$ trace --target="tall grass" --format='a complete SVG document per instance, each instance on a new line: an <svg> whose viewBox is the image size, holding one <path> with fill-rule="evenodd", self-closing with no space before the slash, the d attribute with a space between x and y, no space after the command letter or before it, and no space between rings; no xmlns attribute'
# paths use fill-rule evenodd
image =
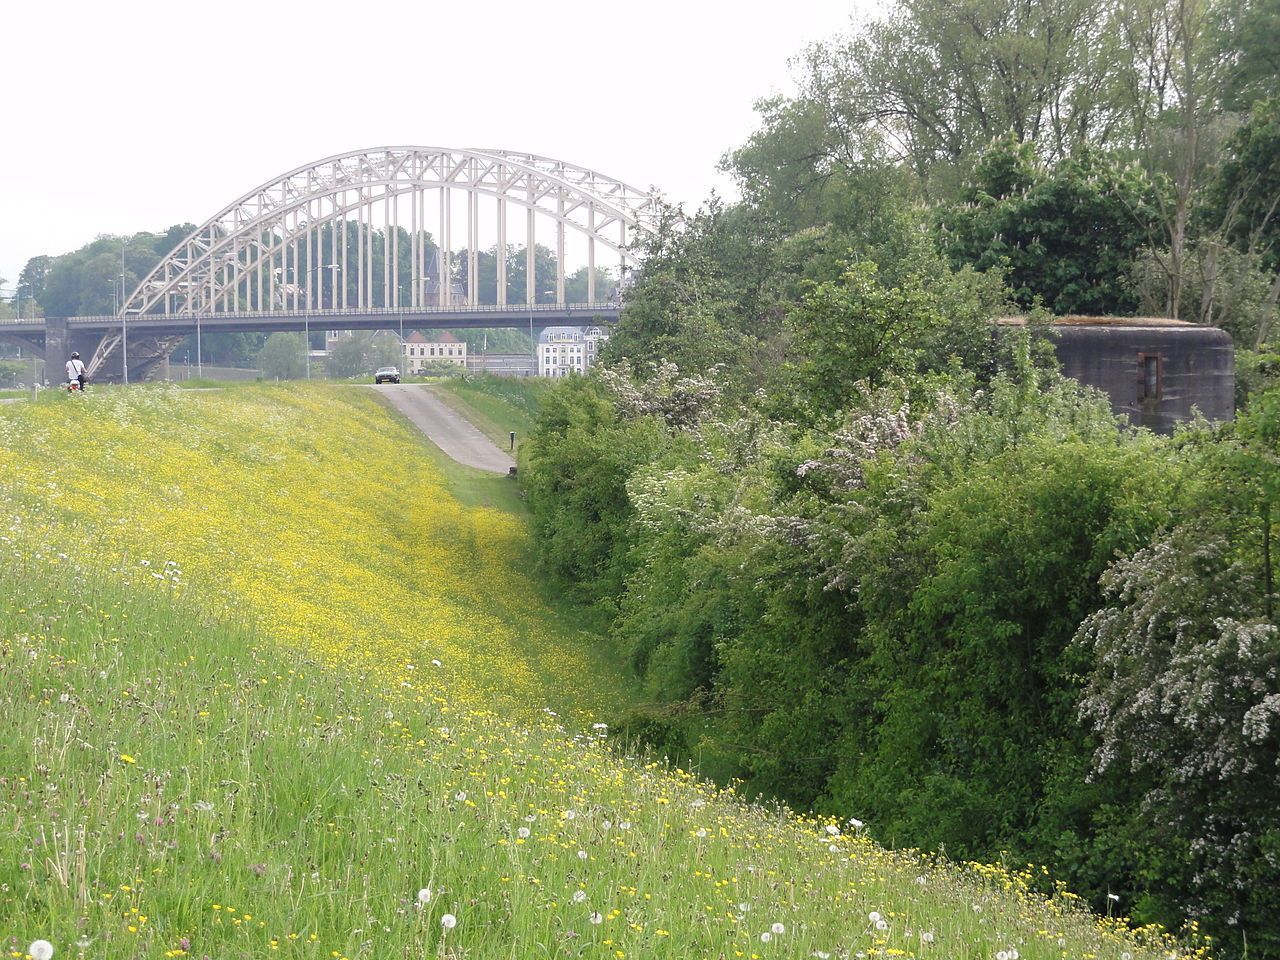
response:
<svg viewBox="0 0 1280 960"><path fill-rule="evenodd" d="M58 956L113 957L297 955L303 957L719 957L898 956L1043 958L1183 955L1175 942L1092 918L1036 871L940 864L878 848L857 823L821 821L744 802L683 772L615 754L591 714L627 696L626 685L593 658L592 638L575 633L538 603L519 553L525 533L513 517L456 503L406 427L361 393L298 387L201 394L149 390L0 413L0 712L0 945L19 958L37 937L52 941ZM45 457L86 434L74 458Z"/></svg>

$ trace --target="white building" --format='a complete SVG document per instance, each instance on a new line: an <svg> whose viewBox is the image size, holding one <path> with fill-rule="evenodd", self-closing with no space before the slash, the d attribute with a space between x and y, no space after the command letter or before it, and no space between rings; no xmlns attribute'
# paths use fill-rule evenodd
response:
<svg viewBox="0 0 1280 960"><path fill-rule="evenodd" d="M430 337L416 331L405 338L403 343L404 359L403 370L411 374L438 364L451 364L465 368L467 364L467 343L447 332L439 332Z"/></svg>
<svg viewBox="0 0 1280 960"><path fill-rule="evenodd" d="M572 373L585 374L594 363L607 337L606 331L599 327L549 327L540 335L537 350L537 375L555 378L567 376Z"/></svg>

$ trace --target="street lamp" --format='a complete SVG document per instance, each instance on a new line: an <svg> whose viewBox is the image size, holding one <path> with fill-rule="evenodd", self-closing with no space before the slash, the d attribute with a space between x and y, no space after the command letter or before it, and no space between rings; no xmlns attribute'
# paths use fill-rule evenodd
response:
<svg viewBox="0 0 1280 960"><path fill-rule="evenodd" d="M120 289L117 310L122 329L122 360L123 384L128 386L127 317L126 313L127 299L126 276L127 272L125 256L129 240L129 237L121 237L121 269L119 277ZM140 234L134 234L155 238L160 234L145 231Z"/></svg>

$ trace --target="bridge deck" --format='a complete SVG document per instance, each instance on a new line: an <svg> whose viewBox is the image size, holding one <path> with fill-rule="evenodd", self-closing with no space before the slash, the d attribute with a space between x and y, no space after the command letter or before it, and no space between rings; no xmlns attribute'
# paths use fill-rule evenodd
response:
<svg viewBox="0 0 1280 960"><path fill-rule="evenodd" d="M74 317L65 318L68 329L86 333L117 331L125 324L130 331L151 335L171 335L195 333L198 326L205 331L230 332L259 332L300 331L306 329L396 329L402 326L415 329L464 329L506 327L524 329L563 325L576 326L616 322L621 308L617 303L578 304L494 305L409 310L389 308L375 308L253 312L224 312L200 316L152 314L121 317L117 315ZM46 327L46 317L35 320L0 320L0 335L43 338Z"/></svg>

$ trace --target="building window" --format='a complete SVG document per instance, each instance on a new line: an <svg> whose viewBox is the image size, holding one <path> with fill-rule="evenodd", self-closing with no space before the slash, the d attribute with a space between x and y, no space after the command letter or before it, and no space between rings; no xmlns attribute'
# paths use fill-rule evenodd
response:
<svg viewBox="0 0 1280 960"><path fill-rule="evenodd" d="M1140 353L1138 357L1139 363L1139 401L1162 399L1162 356L1157 353L1152 354Z"/></svg>

